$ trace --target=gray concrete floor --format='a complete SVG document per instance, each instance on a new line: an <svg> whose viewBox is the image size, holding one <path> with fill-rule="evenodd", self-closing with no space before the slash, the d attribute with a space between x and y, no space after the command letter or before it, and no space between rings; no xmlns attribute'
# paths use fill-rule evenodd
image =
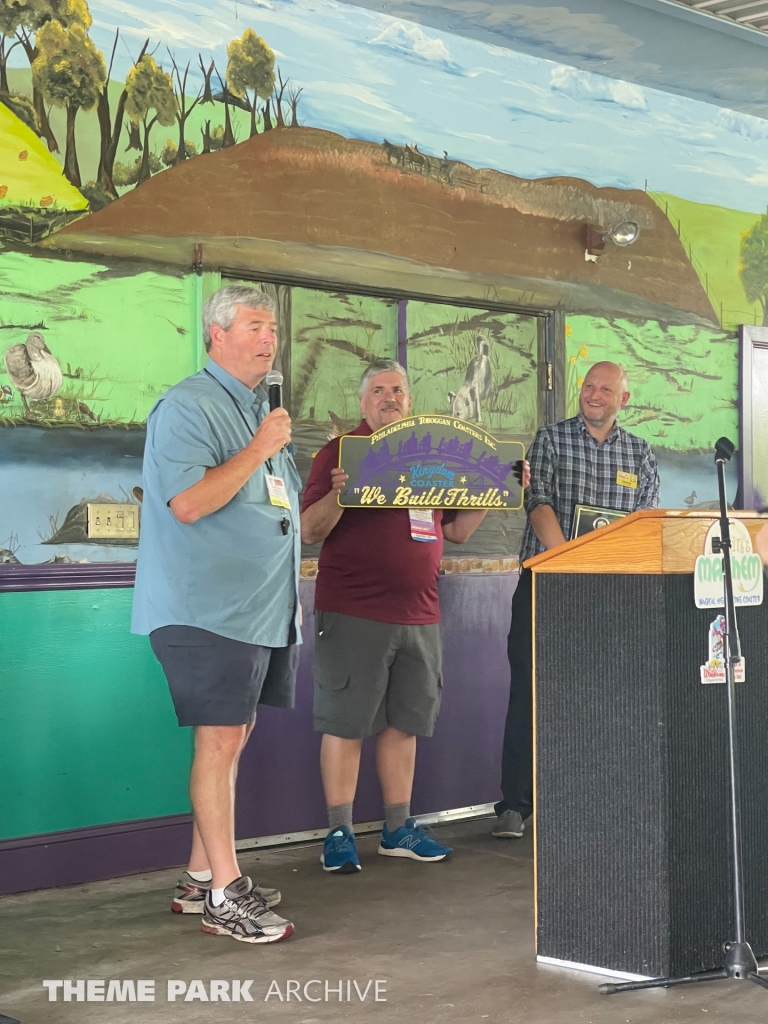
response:
<svg viewBox="0 0 768 1024"><path fill-rule="evenodd" d="M170 914L169 901L178 872L170 870L72 888L2 898L0 902L0 1011L27 1024L164 1024L251 1020L316 1024L349 1021L407 1024L500 1021L518 1024L679 1024L707 1021L765 1024L768 1019L768 992L742 982L722 982L675 990L600 996L595 976L535 964L533 943L532 840L506 841L492 839L488 819L439 827L438 836L456 847L452 860L431 866L379 857L374 836L359 841L363 872L355 876L328 876L320 869L318 845L242 855L241 868L256 880L279 886L284 895L280 912L294 921L297 933L289 940L272 946L251 946L201 933L199 916ZM48 1002L42 979L155 979L155 1003ZM166 980L252 980L253 1003L166 1002ZM327 980L333 989L341 978L343 1001L331 990L329 1002L285 1001L286 981ZM346 1002L346 980L357 981L361 991L376 978L386 982L385 1001L373 1002L373 986L362 1004L350 985L352 1001ZM264 999L275 981L284 998ZM325 994L317 985L308 994Z"/></svg>

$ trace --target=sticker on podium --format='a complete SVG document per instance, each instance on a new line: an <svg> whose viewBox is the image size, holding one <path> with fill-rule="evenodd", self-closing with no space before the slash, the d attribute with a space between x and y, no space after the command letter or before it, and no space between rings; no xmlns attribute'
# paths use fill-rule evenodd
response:
<svg viewBox="0 0 768 1024"><path fill-rule="evenodd" d="M738 520L730 520L731 554L731 568L733 581L734 603L737 607L763 604L764 583L761 557L754 552L751 537L744 523ZM707 531L703 554L697 557L694 570L694 595L697 608L724 608L723 555L713 551L713 539L720 539L720 521L714 521Z"/></svg>
<svg viewBox="0 0 768 1024"><path fill-rule="evenodd" d="M718 615L710 625L709 636L709 660L700 668L701 680L702 684L719 683L726 683L726 678L724 654L725 620L724 615ZM745 665L744 658L740 658L734 667L734 682L744 682L745 674Z"/></svg>

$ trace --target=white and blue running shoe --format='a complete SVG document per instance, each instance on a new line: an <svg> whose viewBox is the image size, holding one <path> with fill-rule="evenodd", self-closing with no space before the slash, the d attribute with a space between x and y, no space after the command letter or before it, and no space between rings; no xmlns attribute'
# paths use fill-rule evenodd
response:
<svg viewBox="0 0 768 1024"><path fill-rule="evenodd" d="M388 832L386 827L382 830L381 841L377 852L384 856L408 858L423 862L441 861L453 853L453 849L438 842L435 838L431 830L418 825L414 818L409 818L404 826L392 832Z"/></svg>
<svg viewBox="0 0 768 1024"><path fill-rule="evenodd" d="M321 862L325 871L346 874L362 870L358 857L355 836L347 826L340 826L331 831L325 838Z"/></svg>

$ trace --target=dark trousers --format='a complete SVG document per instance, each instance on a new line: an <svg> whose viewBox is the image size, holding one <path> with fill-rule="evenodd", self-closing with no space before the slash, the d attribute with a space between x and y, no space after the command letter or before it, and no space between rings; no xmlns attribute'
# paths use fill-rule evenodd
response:
<svg viewBox="0 0 768 1024"><path fill-rule="evenodd" d="M494 808L499 815L505 810L518 811L525 820L533 811L533 790L532 649L532 573L528 570L521 570L518 584L513 596L511 623L508 639L508 655L511 673L510 695L503 742L501 787L503 798Z"/></svg>

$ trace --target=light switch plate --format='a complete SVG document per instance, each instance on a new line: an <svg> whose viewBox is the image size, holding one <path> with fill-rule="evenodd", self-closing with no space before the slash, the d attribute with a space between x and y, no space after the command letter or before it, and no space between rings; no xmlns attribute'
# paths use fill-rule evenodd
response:
<svg viewBox="0 0 768 1024"><path fill-rule="evenodd" d="M137 539L139 535L139 506L131 503L121 504L117 503L87 503L88 525L88 537L99 539Z"/></svg>

